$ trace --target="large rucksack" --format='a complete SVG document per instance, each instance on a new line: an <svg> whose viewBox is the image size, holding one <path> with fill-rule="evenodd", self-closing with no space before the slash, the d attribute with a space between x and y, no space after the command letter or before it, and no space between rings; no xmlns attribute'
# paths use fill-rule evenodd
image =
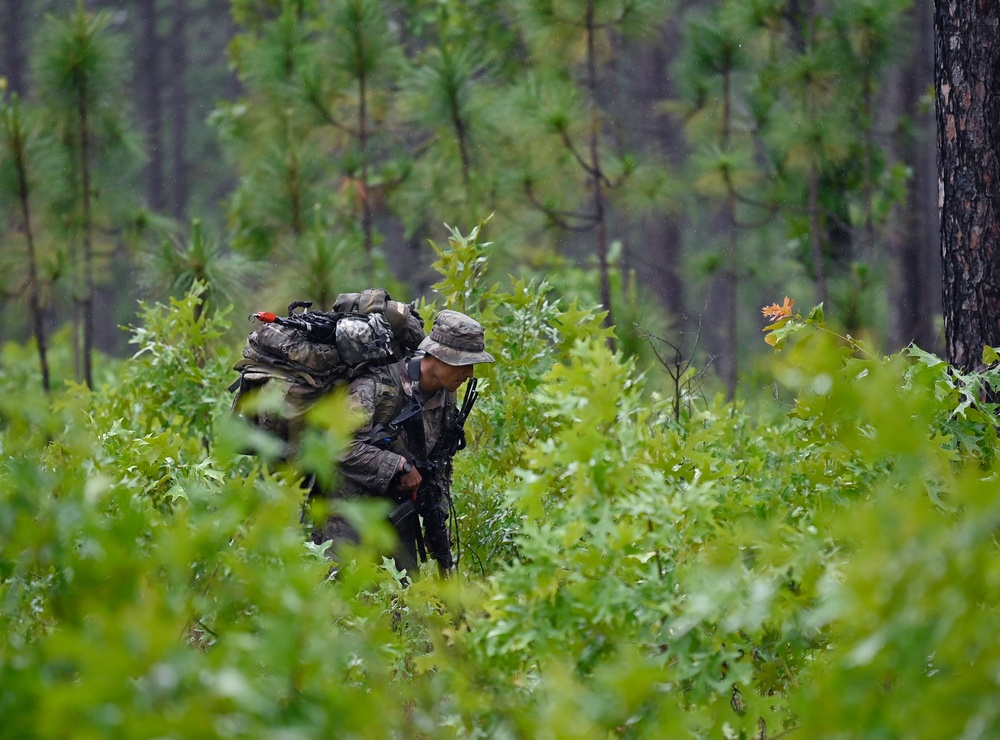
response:
<svg viewBox="0 0 1000 740"><path fill-rule="evenodd" d="M229 389L234 392L233 413L256 427L294 444L306 413L315 401L338 385L348 382L366 369L391 363L413 352L425 336L422 319L413 306L392 300L384 289L369 289L359 293L345 293L337 296L331 311L309 311L311 302L296 301L289 306L287 318L264 312L251 315L250 319L260 322L260 326L249 334L242 359L233 367L241 376ZM247 400L266 389L281 399L277 407L256 408Z"/></svg>

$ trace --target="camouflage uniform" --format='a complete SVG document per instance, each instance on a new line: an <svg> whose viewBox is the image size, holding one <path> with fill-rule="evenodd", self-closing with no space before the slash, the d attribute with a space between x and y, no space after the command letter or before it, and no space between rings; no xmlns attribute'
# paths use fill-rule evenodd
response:
<svg viewBox="0 0 1000 740"><path fill-rule="evenodd" d="M417 372L407 373L411 363L418 367L422 353L390 365L374 369L350 383L348 391L353 405L362 414L363 422L349 448L340 461L338 486L333 498L383 497L398 505L405 495L396 487L396 476L403 458L419 466L432 452L442 432L452 424L457 414L456 394L442 388L429 398L422 398ZM483 350L483 328L468 316L452 311L442 311L436 319L431 333L419 348L448 364L465 365L493 361L493 357ZM397 567L412 573L417 570L417 516L412 516L395 525L400 544L395 555ZM334 515L312 533L312 540L318 544L332 539L334 548L343 542L358 543L358 535L345 519ZM420 410L399 425L399 431L388 445L383 441L390 436L386 430L416 401Z"/></svg>

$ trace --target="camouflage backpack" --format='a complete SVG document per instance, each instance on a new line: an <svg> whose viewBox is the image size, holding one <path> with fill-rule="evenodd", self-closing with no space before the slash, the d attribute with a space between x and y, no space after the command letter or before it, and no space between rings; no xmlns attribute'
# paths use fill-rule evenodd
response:
<svg viewBox="0 0 1000 740"><path fill-rule="evenodd" d="M345 293L337 296L331 311L309 311L311 302L297 301L289 305L287 318L266 312L252 314L250 318L262 324L249 335L240 360L233 368L241 375L229 388L234 393L233 413L254 426L274 434L285 441L294 443L307 411L316 400L339 384L346 383L368 368L388 364L404 357L416 349L425 336L422 319L413 306L395 301L383 289L369 289L359 293ZM246 400L265 389L275 388L282 401L277 409L250 409Z"/></svg>

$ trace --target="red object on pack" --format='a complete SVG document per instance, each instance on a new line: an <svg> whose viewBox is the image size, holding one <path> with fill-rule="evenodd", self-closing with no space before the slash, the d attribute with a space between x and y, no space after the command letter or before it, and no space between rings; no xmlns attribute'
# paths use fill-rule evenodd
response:
<svg viewBox="0 0 1000 740"><path fill-rule="evenodd" d="M260 312L252 315L252 318L256 319L264 323L274 323L276 319L276 314L269 312Z"/></svg>

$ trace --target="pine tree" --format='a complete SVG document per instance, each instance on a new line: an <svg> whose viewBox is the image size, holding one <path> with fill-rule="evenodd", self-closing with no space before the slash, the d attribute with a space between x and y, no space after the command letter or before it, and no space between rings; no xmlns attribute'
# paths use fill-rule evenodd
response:
<svg viewBox="0 0 1000 740"><path fill-rule="evenodd" d="M120 74L121 62L116 40L109 31L110 17L107 13L90 14L79 1L76 10L65 20L50 17L40 48L37 75L39 98L45 101L48 117L61 145L64 158L64 201L53 206L63 210L65 228L80 251L72 261L75 271L74 298L76 305L73 312L79 379L89 386L93 384L95 261L98 255L100 201L115 188L103 169L112 168L118 177L127 168L128 154L127 139L128 129L124 108Z"/></svg>
<svg viewBox="0 0 1000 740"><path fill-rule="evenodd" d="M196 319L207 309L217 311L240 301L245 294L249 280L259 272L258 266L241 254L229 252L220 239L207 236L200 220L196 219L192 223L189 239L167 238L160 242L158 247L148 250L142 264L142 280L145 287L153 291L157 298L184 298L197 283L203 286L196 309Z"/></svg>
<svg viewBox="0 0 1000 740"><path fill-rule="evenodd" d="M232 59L247 93L243 99L223 106L213 114L213 119L240 172L240 181L230 206L231 218L237 226L233 247L262 259L283 242L297 239L304 231L305 215L314 203L323 200L322 185L330 154L315 139L316 125L301 105L303 80L309 71L311 17L304 17L300 3L283 2L274 18L251 13L244 7L241 17L251 26L235 38L231 46Z"/></svg>
<svg viewBox="0 0 1000 740"><path fill-rule="evenodd" d="M861 330L875 312L861 303L871 264L887 260L877 247L901 191L902 168L891 164L885 138L878 133L878 125L892 129L895 121L876 121L883 91L879 82L899 48L891 42L892 30L900 20L904 5L896 0L849 0L831 7L815 1L789 5L768 0L734 1L721 3L710 13L692 13L687 20L686 51L676 70L684 92L682 104L668 106L683 117L693 149L691 178L699 195L719 209L712 222L726 243L721 255L710 260L722 283L726 318L723 347L723 372L730 394L735 389L738 328L736 294L743 276L763 270L749 248L754 241L782 240L798 246L798 256L822 304L835 297L836 315L849 333Z"/></svg>
<svg viewBox="0 0 1000 740"><path fill-rule="evenodd" d="M516 36L511 28L503 23L498 0L478 0L461 3L443 3L429 10L411 2L402 25L411 31L405 45L413 50L399 82L399 117L402 127L417 134L409 137L412 156L406 179L393 200L394 211L399 214L409 234L421 233L444 224L475 225L492 212L500 210L510 219L522 205L516 202L517 191L504 179L504 168L519 167L520 163L505 156L502 108L508 85L521 74Z"/></svg>
<svg viewBox="0 0 1000 740"><path fill-rule="evenodd" d="M686 133L698 152L693 159L696 191L718 209L715 215L715 229L725 243L712 268L721 299L718 313L723 327L717 353L728 396L734 396L738 377L739 336L738 325L738 296L743 269L739 233L752 225L740 222L738 192L757 178L753 154L753 141L746 121L738 113L746 100L741 96L740 79L752 66L743 44L747 29L733 13L731 4L723 4L702 15L692 15L685 24L684 55L676 67L687 98L687 103L669 107L687 120Z"/></svg>
<svg viewBox="0 0 1000 740"><path fill-rule="evenodd" d="M327 230L340 229L364 256L369 282L375 279L378 236L375 218L385 205L386 189L399 178L391 172L394 143L385 126L392 115L394 82L401 65L401 54L392 37L388 18L377 3L348 0L320 4L285 1L273 12L241 2L237 18L248 26L233 43L233 57L249 95L237 104L225 107L216 116L244 174L231 208L239 232L235 245L260 257L273 253L304 255L316 243L313 231L317 212Z"/></svg>
<svg viewBox="0 0 1000 740"><path fill-rule="evenodd" d="M379 172L379 164L386 160L393 144L383 141L383 132L391 115L395 82L402 64L401 51L396 43L381 5L363 0L332 0L321 17L322 31L317 45L316 64L309 79L310 97L330 128L348 137L340 163L344 192L349 198L358 217L363 248L370 277L374 271L375 216L391 178L388 172Z"/></svg>
<svg viewBox="0 0 1000 740"><path fill-rule="evenodd" d="M516 5L519 19L539 70L539 84L564 88L557 94L564 106L554 106L540 114L549 135L558 141L565 161L582 181L582 188L576 189L574 201L569 207L554 202L550 195L542 193L541 183L530 174L525 178L524 189L529 199L554 224L566 231L593 231L600 278L600 299L607 313L606 320L608 327L614 324L609 258L610 194L625 183L635 166L633 157L618 155L608 143L610 114L602 102L611 81L605 75L614 46L612 37L638 38L655 30L656 24L669 8L666 3L647 0L571 0L567 2L548 0L520 0Z"/></svg>
<svg viewBox="0 0 1000 740"><path fill-rule="evenodd" d="M884 92L880 82L900 48L893 41L907 3L896 0L852 0L830 6L817 2L802 3L786 14L771 8L747 19L758 28L767 29L771 45L767 57L763 57L754 98L762 140L781 187L765 197L779 210L792 235L808 245L806 263L821 303L833 298L838 316L848 331L860 331L865 320L860 301L868 266L885 259L875 244L901 191L902 168L892 167L885 137L878 136L878 126L891 130L897 122L877 119Z"/></svg>

